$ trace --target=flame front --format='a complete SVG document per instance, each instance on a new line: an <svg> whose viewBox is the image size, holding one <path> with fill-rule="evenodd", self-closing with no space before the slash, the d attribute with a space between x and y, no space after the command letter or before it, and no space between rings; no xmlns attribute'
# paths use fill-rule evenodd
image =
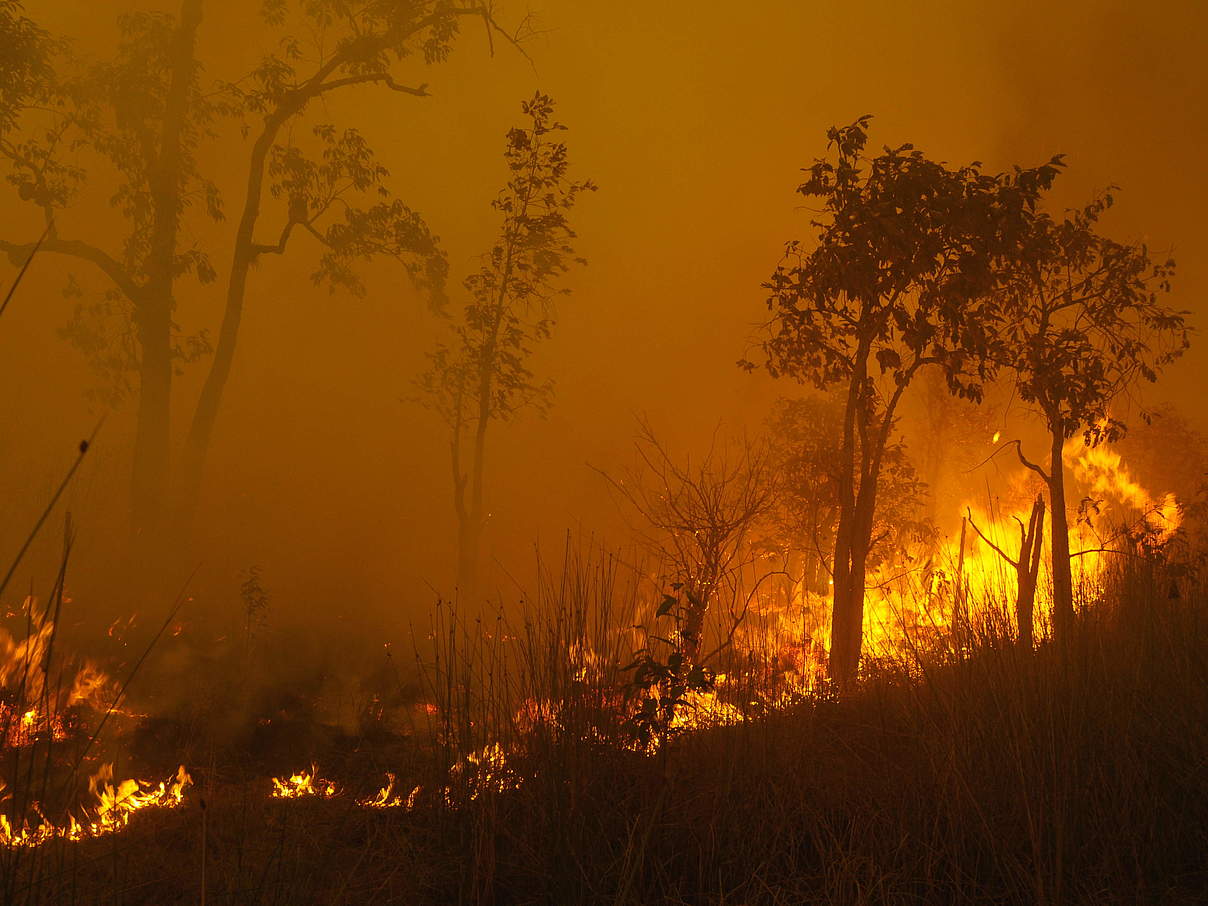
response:
<svg viewBox="0 0 1208 906"><path fill-rule="evenodd" d="M182 764L173 778L158 783L129 779L123 780L114 785L112 763L106 763L89 779L89 788L97 803L92 809L85 809L80 817L69 814L65 824L55 824L45 817L37 803L31 807L41 820L32 825L27 821L15 829L7 814L0 814L0 844L13 848L31 848L55 839L76 841L113 834L126 828L134 812L152 808L177 808L184 800L185 791L193 781Z"/></svg>
<svg viewBox="0 0 1208 906"><path fill-rule="evenodd" d="M285 780L275 777L271 778L273 787L272 798L291 799L313 796L324 798L333 797L337 791L336 786L333 782L317 777L316 767L312 764L309 772L301 771L294 774Z"/></svg>

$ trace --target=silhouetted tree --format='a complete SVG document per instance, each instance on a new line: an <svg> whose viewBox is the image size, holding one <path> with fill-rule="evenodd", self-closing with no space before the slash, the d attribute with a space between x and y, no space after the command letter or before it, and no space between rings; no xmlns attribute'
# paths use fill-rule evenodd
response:
<svg viewBox="0 0 1208 906"><path fill-rule="evenodd" d="M264 255L284 253L294 234L304 232L323 245L314 281L359 292L357 263L375 256L396 257L435 304L441 302L446 263L423 219L389 192L386 173L357 129L323 124L292 130L317 102L335 92L378 86L402 95L425 97L425 86L401 84L396 70L416 59L426 66L447 59L465 16L482 21L490 34L499 31L489 5L441 0L394 0L364 4L343 0L269 1L262 5L267 25L280 33L280 43L245 79L203 91L201 65L193 53L203 0L182 0L180 16L141 12L120 18L121 41L113 60L68 77L48 67L50 42L9 0L0 9L0 25L24 50L0 64L0 152L10 165L9 179L21 199L39 208L50 231L41 251L72 256L98 268L113 285L102 305L80 306L65 333L127 382L126 368L137 372L138 411L132 489L133 527L141 536L163 540L171 498L185 521L194 509L208 447L234 357L251 266ZM223 317L210 369L192 417L176 482L170 482L171 394L174 364L211 352L207 333L183 337L177 325L174 285L187 272L208 283L219 276L203 249L178 247L181 218L199 199L212 219L223 219L219 190L197 170L196 148L224 114L250 118L246 188L235 232ZM120 183L110 195L126 229L117 241L63 236L65 210L83 191L94 167L117 171ZM256 235L270 201L280 211L270 243ZM4 239L0 249L22 262L35 243ZM116 328L97 326L98 315L116 323ZM63 71L74 65L64 54L58 61Z"/></svg>
<svg viewBox="0 0 1208 906"><path fill-rule="evenodd" d="M1145 245L1116 242L1098 233L1099 219L1113 202L1110 192L1059 219L1040 213L1021 249L1013 278L1002 285L995 354L1016 377L1019 395L1039 412L1050 435L1048 470L1026 459L1018 442L1015 447L1021 461L1044 479L1050 493L1054 633L1059 637L1068 632L1074 613L1063 456L1065 441L1081 433L1090 445L1119 438L1127 428L1111 408L1139 381L1155 381L1159 371L1189 348L1189 332L1184 313L1160 301L1170 290L1174 261L1153 259Z"/></svg>
<svg viewBox="0 0 1208 906"><path fill-rule="evenodd" d="M499 31L490 4L449 0L390 0L368 3L345 0L310 0L300 3L270 0L263 5L268 24L284 28L279 52L268 55L246 80L227 87L244 113L255 121L247 167L246 188L237 225L225 300L225 309L211 364L187 433L180 484L183 510L186 517L195 504L207 452L235 353L251 268L264 254L283 254L298 229L318 240L324 249L314 281L359 292L364 291L354 269L357 262L377 256L396 258L436 305L442 301L446 262L422 219L387 190L387 175L357 129L320 125L313 128L317 155L291 140L281 145L277 139L311 107L336 92L375 86L406 96L427 97L427 87L398 82L398 67L416 59L429 66L447 60L465 17L481 19L490 34ZM269 197L280 205L276 239L267 242L257 236L267 184ZM358 208L349 196L378 196L374 204Z"/></svg>
<svg viewBox="0 0 1208 906"><path fill-rule="evenodd" d="M204 198L209 215L221 218L216 187L198 173L194 150L217 109L201 92L193 48L201 14L201 0L183 0L179 21L166 14L136 13L119 18L120 41L113 59L69 78L41 66L27 89L40 101L14 110L0 150L9 165L9 179L20 199L40 209L48 233L40 251L76 257L98 267L114 285L109 301L124 300L123 316L135 341L136 360L122 363L139 371L139 394L132 483L132 527L141 539L159 538L165 529L163 502L168 498L170 401L174 361L185 356L174 320L174 284L179 277L193 272L205 283L216 276L203 251L178 249L177 236L182 211L195 195ZM82 159L94 166L111 168L119 177L110 201L120 211L126 231L116 242L68 238L59 231L65 211L82 192L89 173L76 162ZM35 244L2 240L0 247L16 260ZM195 351L205 340L199 337L191 346Z"/></svg>
<svg viewBox="0 0 1208 906"><path fill-rule="evenodd" d="M821 201L822 219L812 221L817 243L809 250L796 240L787 244L785 257L765 286L772 315L762 347L772 376L787 375L825 391L840 389L847 395L839 438L838 517L834 542L831 677L842 685L856 676L861 646L865 579L876 511L878 480L902 396L920 370L931 365L943 369L951 392L978 400L987 368L981 361L1000 259L1012 251L1039 196L1058 173L1058 158L1038 168L997 175L984 174L976 163L956 169L930 159L909 145L885 149L873 159L864 156L869 116L827 133L836 157L816 159L798 193Z"/></svg>
<svg viewBox="0 0 1208 906"><path fill-rule="evenodd" d="M774 487L770 479L768 449L764 444L719 445L715 442L698 463L675 461L647 423L642 421L636 445L640 467L621 478L605 477L655 532L646 538L652 551L670 566L672 587L676 594L665 596L660 616L674 608L679 628L679 651L685 665L698 664L707 613L726 588L737 594L740 574L751 559L753 534L772 502ZM733 618L740 621L746 603Z"/></svg>
<svg viewBox="0 0 1208 906"><path fill-rule="evenodd" d="M553 382L536 377L529 364L535 344L549 338L554 323L553 301L570 290L557 286L572 265L586 263L573 252L574 233L568 216L582 192L595 190L593 182L570 180L567 146L555 137L566 128L554 120L554 102L539 92L521 105L526 124L508 131L504 146L509 179L490 207L501 219L499 235L480 268L463 282L468 299L455 318L453 343L440 343L429 357L430 369L417 380L423 403L436 411L448 427L454 507L458 526L458 582L464 595L475 589L484 523L484 490L488 436L493 423L510 421L527 407L543 413L551 398Z"/></svg>
<svg viewBox="0 0 1208 906"><path fill-rule="evenodd" d="M831 577L830 561L839 513L838 483L843 459L834 441L841 433L844 410L842 397L812 395L777 401L767 423L770 480L774 491L768 513L765 543L783 554L802 554L800 574L803 588L815 594L827 594ZM867 564L872 569L892 559L913 542L934 533L923 504L927 488L918 475L903 443L894 440L887 444L878 478L877 505Z"/></svg>

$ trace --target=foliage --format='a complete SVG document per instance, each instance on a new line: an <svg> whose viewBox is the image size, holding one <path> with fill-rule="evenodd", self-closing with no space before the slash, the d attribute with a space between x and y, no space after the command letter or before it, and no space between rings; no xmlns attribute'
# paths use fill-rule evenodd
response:
<svg viewBox="0 0 1208 906"><path fill-rule="evenodd" d="M843 402L834 396L809 395L804 397L778 399L767 422L773 488L764 542L775 550L808 552L824 561L828 561L839 515L838 482L842 461L834 440L842 431ZM922 509L927 488L916 471L903 441L887 443L878 479L877 501L868 563L872 569L900 555L913 544L933 536L934 527ZM813 587L814 592L826 592L826 587Z"/></svg>
<svg viewBox="0 0 1208 906"><path fill-rule="evenodd" d="M0 0L0 47L4 47L4 53L0 55L0 141L13 128L27 106L48 101L49 87L53 80L51 58L57 49L55 41L35 23L23 14L23 6L20 0Z"/></svg>
<svg viewBox="0 0 1208 906"><path fill-rule="evenodd" d="M357 261L385 255L401 263L417 287L427 292L434 305L443 305L447 262L436 237L418 214L392 195L385 182L389 175L357 128L338 129L328 123L315 126L311 132L320 150L316 159L297 143L273 146L268 164L269 196L287 202L287 222L277 246L258 248L262 251L282 252L292 230L298 226L311 234L325 249L312 278L316 285L325 284L334 292L338 287L362 297L366 290L355 267ZM363 193L380 199L369 207L355 207L349 198ZM338 211L342 216L330 217L331 211Z"/></svg>
<svg viewBox="0 0 1208 906"><path fill-rule="evenodd" d="M1001 291L994 360L1015 374L1020 397L1041 411L1050 428L1068 438L1083 432L1088 443L1118 439L1126 428L1110 407L1138 381L1154 382L1160 370L1182 354L1189 346L1188 313L1165 305L1160 298L1170 291L1175 264L1172 259L1155 260L1145 245L1118 242L1098 233L1099 220L1114 202L1110 191L1059 219L1041 212L1022 247L1018 267Z"/></svg>
<svg viewBox="0 0 1208 906"><path fill-rule="evenodd" d="M691 693L712 691L715 686L715 674L707 667L695 662L683 652L678 639L702 603L680 583L671 583L674 594L665 594L656 612L656 618L673 620L675 630L668 636L648 636L646 644L635 651L633 661L621 669L631 673L629 684L629 697L636 699L637 708L622 726L622 730L645 749L666 739L672 732L676 717L691 705L688 700ZM662 657L656 652L651 642L661 643L667 653Z"/></svg>
<svg viewBox="0 0 1208 906"><path fill-rule="evenodd" d="M821 390L871 380L874 369L899 388L924 364L942 365L953 393L979 399L985 366L977 354L990 342L986 332L999 265L1020 239L1027 222L1022 213L1033 209L1042 191L1050 186L1062 164L1059 157L1038 168L997 175L984 174L977 163L957 168L930 159L910 144L885 149L876 158L866 159L868 115L848 126L828 130L829 147L838 149L835 162L821 157L807 170L808 178L797 190L803 197L821 199L825 219L810 221L817 233L815 246L808 252L799 240L787 242L785 257L765 286L773 316L763 348L770 373L812 383ZM877 395L871 385L856 389L870 413Z"/></svg>
<svg viewBox="0 0 1208 906"><path fill-rule="evenodd" d="M540 92L521 104L526 123L507 132L504 157L509 176L490 208L500 219L500 234L478 269L462 282L468 299L455 316L452 343L441 342L429 356L429 368L417 381L420 402L439 415L449 429L454 501L459 527L459 578L464 587L471 585L478 558L479 535L483 522L484 473L487 435L491 422L511 422L526 407L543 413L552 399L552 381L539 379L529 366L536 345L550 337L555 321L554 300L570 291L558 284L574 265L587 263L574 250L575 233L568 216L582 193L597 189L590 180L576 181L570 178L568 148L554 136L567 128L554 119L554 101Z"/></svg>

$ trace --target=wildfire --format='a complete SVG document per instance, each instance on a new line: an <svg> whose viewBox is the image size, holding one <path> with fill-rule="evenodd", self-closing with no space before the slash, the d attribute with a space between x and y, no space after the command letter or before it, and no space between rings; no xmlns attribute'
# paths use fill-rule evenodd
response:
<svg viewBox="0 0 1208 906"><path fill-rule="evenodd" d="M1017 557L1036 495L1048 493L1032 474L1022 469L994 501L963 501L952 515L966 518L935 548L903 553L869 574L865 596L863 652L871 658L900 658L933 641L951 639L958 610L968 626L985 625L1010 613L1017 593L1015 567L1002 556ZM1117 545L1105 527L1130 523L1153 548L1168 542L1180 525L1181 512L1174 494L1153 494L1137 481L1118 452L1106 446L1088 447L1076 438L1066 444L1065 455L1071 491L1069 529L1075 581L1081 590L1083 604L1093 603L1101 592L1105 571ZM830 646L830 596L797 586L789 599L768 595L756 600L748 620L736 637L754 665L776 676L778 690L762 702L773 707L815 690L826 673L826 656ZM1041 628L1052 603L1046 522L1034 618ZM1082 494L1081 519L1072 510Z"/></svg>
<svg viewBox="0 0 1208 906"><path fill-rule="evenodd" d="M300 771L283 780L276 777L270 778L273 785L272 798L291 799L312 796L317 796L321 798L330 798L336 795L337 789L333 782L317 777L316 767L312 763L310 771Z"/></svg>
<svg viewBox="0 0 1208 906"><path fill-rule="evenodd" d="M185 790L192 785L192 780L182 764L172 779L155 784L149 781L126 779L114 785L112 763L107 763L89 780L89 790L97 802L92 809L85 809L79 818L69 813L66 824L56 824L45 817L37 803L31 807L40 820L31 825L27 819L16 829L6 814L0 814L0 844L12 848L33 848L55 839L78 841L113 834L126 828L134 812L151 808L176 808L183 802Z"/></svg>
<svg viewBox="0 0 1208 906"><path fill-rule="evenodd" d="M383 809L402 808L409 811L413 809L421 791L421 786L415 786L405 798L400 794L395 794L396 775L387 772L387 782L375 796L358 800L358 804L367 807Z"/></svg>
<svg viewBox="0 0 1208 906"><path fill-rule="evenodd" d="M509 765L504 748L498 743L492 743L459 759L449 770L451 780L473 801L488 792L503 792L520 788L522 780ZM456 804L452 785L445 788L445 803L451 807Z"/></svg>

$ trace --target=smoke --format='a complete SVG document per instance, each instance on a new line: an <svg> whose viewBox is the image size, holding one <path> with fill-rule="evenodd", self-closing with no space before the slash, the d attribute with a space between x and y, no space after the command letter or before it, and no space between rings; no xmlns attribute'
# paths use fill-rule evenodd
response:
<svg viewBox="0 0 1208 906"><path fill-rule="evenodd" d="M504 177L501 141L522 100L539 87L555 97L576 172L602 186L576 213L577 245L590 264L569 279L573 294L558 304L556 329L534 364L558 386L548 419L527 416L497 432L488 460L488 537L496 576L506 597L531 578L534 546L560 547L566 530L622 539L625 525L597 472L629 461L638 413L680 449L706 443L719 421L731 429L758 428L774 398L798 389L735 369L764 310L761 286L786 240L807 235L809 215L793 192L803 167L824 150L824 129L871 111L874 143L913 143L940 158L1006 167L1065 152L1070 165L1057 197L1070 205L1115 182L1124 188L1108 226L1123 238L1139 237L1180 259L1176 298L1202 315L1208 270L1198 253L1208 182L1201 158L1208 135L1208 74L1198 45L1208 14L1197 2L1041 4L897 3L804 4L787 0L748 7L697 2L589 4L549 0L522 53L468 25L449 62L417 73L433 96L421 99L382 90L357 91L312 112L311 121L358 125L389 168L391 188L427 219L449 255L454 293L487 248L496 225L489 204ZM304 236L283 260L268 255L254 270L238 355L211 455L193 545L181 558L196 572L186 613L198 633L209 633L239 607L239 577L253 563L262 566L279 624L402 643L438 594L451 592L455 534L446 438L439 421L409 400L412 383L442 326L396 266L373 265L364 299L329 293L308 280L321 249ZM61 294L67 272L101 286L95 272L46 256L0 325L1 491L9 505L0 551L16 547L104 405L87 396L98 379L56 332L71 318L73 302ZM69 578L81 608L71 619L99 629L130 608L132 576L124 558L133 402L113 411L68 502L81 532ZM210 0L198 36L207 77L234 79L265 53L264 32L249 4ZM80 57L103 58L115 40L114 17L134 4L80 4L43 0L26 11L49 30L70 36ZM233 212L240 203L247 143L229 123L199 153ZM1154 391L1202 426L1202 353L1195 349ZM222 281L182 287L177 312L184 328L218 330ZM73 213L73 227L103 242L116 217L98 171L97 188ZM188 221L185 240L209 248L221 276L228 266L230 226ZM22 581L48 587L61 541L48 529ZM204 365L184 365L174 393L189 406L199 390ZM4 229L31 231L36 221L6 192ZM499 3L502 20L520 22L523 4Z"/></svg>

